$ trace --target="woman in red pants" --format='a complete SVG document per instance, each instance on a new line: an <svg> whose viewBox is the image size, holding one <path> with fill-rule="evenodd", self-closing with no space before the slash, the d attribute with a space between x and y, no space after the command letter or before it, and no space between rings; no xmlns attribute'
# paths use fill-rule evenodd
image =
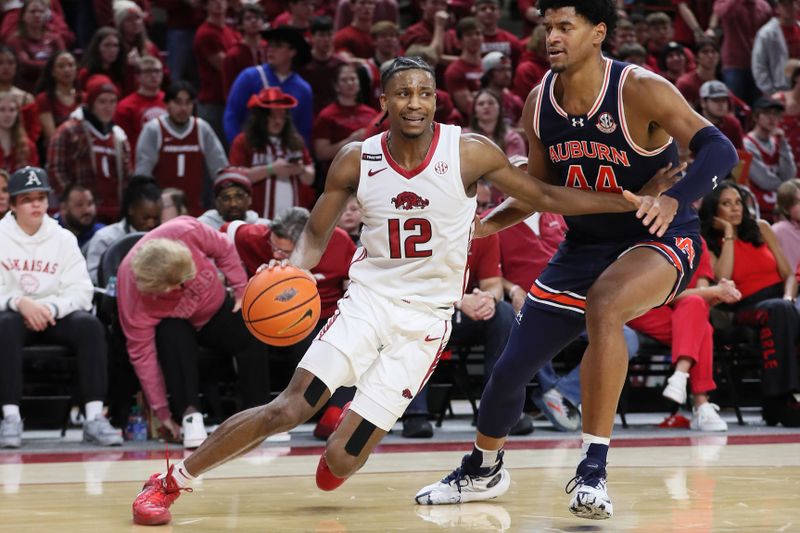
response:
<svg viewBox="0 0 800 533"><path fill-rule="evenodd" d="M632 329L648 335L671 347L675 371L668 380L662 395L683 406L687 398L687 381L691 382L694 408L690 428L704 431L727 431L727 424L718 414L718 407L708 401L708 393L717 388L713 378L713 328L709 322L709 308L721 302L735 303L742 297L732 281L722 278L718 285L711 285L714 275L705 241L703 241L703 250L698 268L687 289L668 305L656 308L628 323Z"/></svg>

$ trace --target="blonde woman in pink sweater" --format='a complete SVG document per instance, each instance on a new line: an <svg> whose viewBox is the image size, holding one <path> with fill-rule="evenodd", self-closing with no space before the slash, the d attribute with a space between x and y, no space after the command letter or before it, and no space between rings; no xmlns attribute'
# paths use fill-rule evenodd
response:
<svg viewBox="0 0 800 533"><path fill-rule="evenodd" d="M184 447L198 447L207 436L199 408L198 345L207 346L218 356L235 356L246 408L268 401L269 386L267 358L259 353L260 346L247 331L239 311L247 278L235 248L223 235L191 217L180 216L151 231L140 240L119 266L117 283L119 315L130 358L148 402L163 425L177 438L183 433ZM232 295L221 281L218 270L225 276ZM180 426L173 417L183 422Z"/></svg>

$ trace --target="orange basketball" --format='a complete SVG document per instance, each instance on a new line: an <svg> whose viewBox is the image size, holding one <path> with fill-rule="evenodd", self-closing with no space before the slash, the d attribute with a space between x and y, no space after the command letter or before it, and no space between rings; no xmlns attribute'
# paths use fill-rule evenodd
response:
<svg viewBox="0 0 800 533"><path fill-rule="evenodd" d="M305 272L294 267L289 266L282 268L266 269L252 277L246 286L242 304L242 312L245 323L253 335L261 341L271 346L289 346L302 340L313 330L319 320L321 303L316 284Z"/></svg>

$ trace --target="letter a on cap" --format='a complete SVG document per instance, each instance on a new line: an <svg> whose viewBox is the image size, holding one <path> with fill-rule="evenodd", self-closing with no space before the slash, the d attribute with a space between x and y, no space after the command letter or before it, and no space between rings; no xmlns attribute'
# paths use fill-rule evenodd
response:
<svg viewBox="0 0 800 533"><path fill-rule="evenodd" d="M31 170L30 170L27 177L27 181L25 184L26 187L31 185L42 186L42 184L35 171Z"/></svg>

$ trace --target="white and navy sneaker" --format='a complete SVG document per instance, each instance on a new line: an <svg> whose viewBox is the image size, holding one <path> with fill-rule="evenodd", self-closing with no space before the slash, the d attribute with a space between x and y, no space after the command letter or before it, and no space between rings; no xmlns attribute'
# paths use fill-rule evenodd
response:
<svg viewBox="0 0 800 533"><path fill-rule="evenodd" d="M429 505L455 504L492 499L504 495L510 487L510 473L503 468L502 458L503 452L501 451L498 458L498 464L491 472L484 475L477 475L466 473L465 468L469 454L465 455L460 466L440 481L422 488L415 496L416 504Z"/></svg>
<svg viewBox="0 0 800 533"><path fill-rule="evenodd" d="M594 460L586 458L578 466L576 476L570 480L565 488L567 494L574 493L569 505L570 512L574 515L583 518L599 520L611 518L613 514L613 507L606 490L607 480L605 467L599 464Z"/></svg>

